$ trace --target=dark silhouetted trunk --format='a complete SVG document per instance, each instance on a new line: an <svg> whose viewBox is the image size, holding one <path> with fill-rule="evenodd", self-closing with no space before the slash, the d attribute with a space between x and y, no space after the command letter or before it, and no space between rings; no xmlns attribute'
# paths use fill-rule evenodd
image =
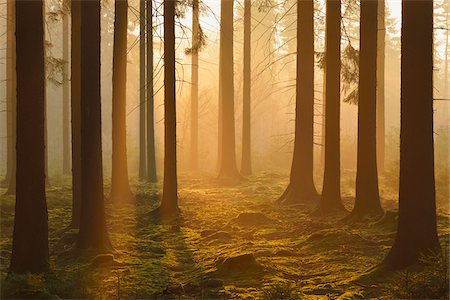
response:
<svg viewBox="0 0 450 300"><path fill-rule="evenodd" d="M70 164L70 118L69 116L70 114L69 81L68 77L69 69L69 15L64 12L63 17L63 23L62 42L64 67L63 68L63 118L62 122L63 138L62 142L63 150L63 174L70 174L71 167Z"/></svg>
<svg viewBox="0 0 450 300"><path fill-rule="evenodd" d="M217 152L217 169L218 173L220 171L222 155L222 78L222 52L223 51L219 50L219 73L218 77L219 77L218 98L218 142L217 147L218 145ZM220 43L220 50L223 46L222 43L221 45Z"/></svg>
<svg viewBox="0 0 450 300"><path fill-rule="evenodd" d="M322 196L317 210L322 213L326 213L345 210L341 201L340 178L340 76L341 60L340 56L341 12L341 4L340 0L326 0L326 7L326 77L325 100L326 104L325 109L325 115L326 119L325 128L325 154L324 177Z"/></svg>
<svg viewBox="0 0 450 300"><path fill-rule="evenodd" d="M160 210L164 214L172 214L178 212L177 177L176 133L176 101L175 78L175 1L169 0L164 0L164 84L165 88L164 97L164 126L165 130L164 145L164 173L163 192Z"/></svg>
<svg viewBox="0 0 450 300"><path fill-rule="evenodd" d="M439 251L439 244L437 234L435 192L433 129L433 1L410 1L404 0L402 4L402 27L401 40L402 44L401 77L401 120L400 163L399 212L397 235L394 244L385 261L388 267L394 269L405 267L418 262L421 254Z"/></svg>
<svg viewBox="0 0 450 300"><path fill-rule="evenodd" d="M290 184L279 200L285 203L291 203L310 202L317 199L318 195L314 185L313 176L313 142L314 130L313 126L314 110L314 24L313 20L314 16L314 5L312 0L306 1L298 1L297 46L297 68L296 91L295 134L293 160L291 169Z"/></svg>
<svg viewBox="0 0 450 300"><path fill-rule="evenodd" d="M448 62L449 50L449 37L450 33L449 25L450 27L449 19L450 3L447 1L446 10L446 28L448 29L446 32L445 48L444 69L444 98L450 99L449 90L449 83L448 72L449 66ZM446 134L443 134L445 140L443 144L448 146L450 141L449 107L448 100L443 102L442 106L444 107L443 112L444 129ZM450 183L450 168L449 164L450 160L450 154L448 149L444 152L443 163L443 182ZM443 194L445 199L450 199L450 184L445 184Z"/></svg>
<svg viewBox="0 0 450 300"><path fill-rule="evenodd" d="M72 218L71 227L79 229L81 204L81 105L81 23L81 10L80 1L71 1L71 90L71 118L72 140Z"/></svg>
<svg viewBox="0 0 450 300"><path fill-rule="evenodd" d="M17 76L17 187L12 251L10 271L18 273L39 273L49 270L48 226L45 187L44 107L45 89L44 46L43 1L16 1L16 40L17 62L16 66Z"/></svg>
<svg viewBox="0 0 450 300"><path fill-rule="evenodd" d="M146 42L147 50L147 90L146 88L147 96L147 167L147 173L148 181L153 183L157 183L156 161L155 142L154 113L154 106L153 73L153 31L152 24L153 26L152 7L152 0L147 0L147 4L146 11L147 16L146 20L147 24L147 38Z"/></svg>
<svg viewBox="0 0 450 300"><path fill-rule="evenodd" d="M352 213L348 218L360 219L366 217L371 218L380 216L383 212L380 202L378 184L376 152L376 116L377 50L377 23L378 5L377 1L367 0L361 0L360 41L360 60L359 64L360 68L358 114L358 136L357 159L356 195L355 204Z"/></svg>
<svg viewBox="0 0 450 300"><path fill-rule="evenodd" d="M139 72L140 76L139 83L139 96L140 94L139 103L139 168L139 179L144 180L147 174L146 169L146 107L145 103L146 99L145 92L146 87L145 84L145 35L146 28L145 11L145 0L140 0L140 13L139 17L140 25L139 48Z"/></svg>
<svg viewBox="0 0 450 300"><path fill-rule="evenodd" d="M251 4L250 0L244 0L244 51L243 90L243 116L242 147L241 170L241 174L246 176L252 174L251 151Z"/></svg>
<svg viewBox="0 0 450 300"><path fill-rule="evenodd" d="M112 96L112 174L110 198L115 201L128 201L134 198L129 185L126 140L126 88L127 74L126 70L127 64L127 42L128 0L115 0L115 7L114 35L113 56L113 72L112 79L113 83Z"/></svg>
<svg viewBox="0 0 450 300"><path fill-rule="evenodd" d="M378 44L377 67L377 149L377 153L378 171L381 175L384 171L385 151L385 37L386 33L385 24L385 0L380 0L378 3Z"/></svg>
<svg viewBox="0 0 450 300"><path fill-rule="evenodd" d="M7 88L7 103L6 107L7 111L7 173L3 184L8 187L5 195L11 195L15 194L16 188L16 45L15 47L16 41L14 37L15 27L15 0L7 1L7 63Z"/></svg>
<svg viewBox="0 0 450 300"><path fill-rule="evenodd" d="M82 196L80 226L76 247L77 251L96 253L110 252L112 248L107 234L104 205L102 159L101 120L100 73L100 1L84 0L81 4L81 116L81 160Z"/></svg>
<svg viewBox="0 0 450 300"><path fill-rule="evenodd" d="M191 143L191 157L190 166L192 171L196 171L198 168L198 62L199 40L199 0L193 0L192 5L193 9L192 30L192 62L191 66L192 70L191 79Z"/></svg>
<svg viewBox="0 0 450 300"><path fill-rule="evenodd" d="M221 111L221 129L220 158L219 177L227 177L237 179L241 178L236 166L235 143L235 129L234 106L234 94L233 71L233 1L221 0L221 11L220 48L220 57L221 61L220 70L221 74L220 79L219 89L221 100L219 104Z"/></svg>

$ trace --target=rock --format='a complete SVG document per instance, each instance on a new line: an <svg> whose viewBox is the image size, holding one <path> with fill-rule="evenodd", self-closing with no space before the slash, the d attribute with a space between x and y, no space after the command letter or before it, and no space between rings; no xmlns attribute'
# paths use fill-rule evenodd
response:
<svg viewBox="0 0 450 300"><path fill-rule="evenodd" d="M114 255L110 254L100 254L93 258L91 262L91 266L95 267L99 267L112 265L115 264Z"/></svg>
<svg viewBox="0 0 450 300"><path fill-rule="evenodd" d="M273 223L274 221L268 218L268 217L261 213L255 212L243 212L245 213L241 213L232 221L238 225L243 226L262 225L270 223Z"/></svg>
<svg viewBox="0 0 450 300"><path fill-rule="evenodd" d="M198 284L190 282L183 286L183 289L186 294L195 294L199 292L200 292L200 286Z"/></svg>
<svg viewBox="0 0 450 300"><path fill-rule="evenodd" d="M208 278L210 279L206 279L202 282L202 286L206 288L222 288L224 286L224 282L222 280L214 278Z"/></svg>
<svg viewBox="0 0 450 300"><path fill-rule="evenodd" d="M166 287L163 293L166 294L180 295L184 294L183 286L181 284L177 283L173 283L166 286Z"/></svg>
<svg viewBox="0 0 450 300"><path fill-rule="evenodd" d="M262 267L257 263L255 258L253 254L251 253L246 253L248 254L243 254L236 256L227 258L220 263L219 268L220 270L224 271L228 271L237 272L250 270L261 269Z"/></svg>

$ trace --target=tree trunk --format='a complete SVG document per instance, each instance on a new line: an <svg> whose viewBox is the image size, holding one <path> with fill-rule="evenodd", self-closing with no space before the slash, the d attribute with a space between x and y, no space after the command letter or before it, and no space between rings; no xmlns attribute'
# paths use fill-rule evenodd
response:
<svg viewBox="0 0 450 300"><path fill-rule="evenodd" d="M71 227L75 228L79 228L80 221L81 199L81 105L81 23L81 6L80 1L71 1L71 90L71 113L72 145L72 218Z"/></svg>
<svg viewBox="0 0 450 300"><path fill-rule="evenodd" d="M323 189L321 199L317 210L321 213L327 213L346 210L341 201L340 176L340 76L341 60L340 56L341 28L341 4L340 0L327 0L326 3L326 67L326 78L325 99L326 103L325 110L326 121L325 126L325 155L324 176Z"/></svg>
<svg viewBox="0 0 450 300"><path fill-rule="evenodd" d="M165 88L164 95L164 124L165 130L164 143L164 173L163 192L160 210L164 215L177 213L178 209L177 182L177 167L176 144L176 101L175 78L175 1L169 0L164 0L164 84Z"/></svg>
<svg viewBox="0 0 450 300"><path fill-rule="evenodd" d="M391 269L396 269L408 266L418 262L420 255L439 251L436 222L434 161L433 130L433 1L410 1L404 0L402 4L402 29L401 40L402 44L401 77L401 121L400 164L399 208L398 229L394 244L385 260L387 267Z"/></svg>
<svg viewBox="0 0 450 300"><path fill-rule="evenodd" d="M97 253L111 252L112 247L107 233L104 207L101 128L100 67L100 1L84 0L81 4L81 116L81 174L82 182L81 186L82 196L80 226L76 247L77 251Z"/></svg>
<svg viewBox="0 0 450 300"><path fill-rule="evenodd" d="M62 42L64 67L63 72L63 120L62 124L63 134L63 174L70 174L70 123L70 117L69 119L70 112L69 107L70 103L69 94L69 81L68 77L69 67L69 25L68 23L69 17L66 13L63 16L63 27Z"/></svg>
<svg viewBox="0 0 450 300"><path fill-rule="evenodd" d="M443 110L444 132L444 140L443 144L448 146L450 141L449 112L449 106L448 102L450 98L449 91L449 83L448 72L449 66L448 62L449 50L449 25L449 15L450 5L448 1L446 4L446 29L447 27L446 35L445 48L444 71L444 98L448 100L443 102L441 105L443 106ZM449 165L450 157L449 148L444 152L443 165L444 173L443 175L445 184L443 194L445 199L450 199L450 178L449 174L450 170Z"/></svg>
<svg viewBox="0 0 450 300"><path fill-rule="evenodd" d="M221 74L220 79L221 83L219 88L221 95L221 122L221 133L222 139L220 144L221 150L221 158L219 172L219 178L227 177L235 179L240 179L241 177L237 169L236 163L235 146L235 129L234 106L233 59L233 1L221 0L221 13L220 48L221 64L220 68Z"/></svg>
<svg viewBox="0 0 450 300"><path fill-rule="evenodd" d="M241 173L241 174L246 176L252 174L251 151L251 4L250 0L244 0L244 55L243 86L243 115L242 144Z"/></svg>
<svg viewBox="0 0 450 300"><path fill-rule="evenodd" d="M110 198L114 201L120 201L120 202L132 200L133 196L129 185L127 155L126 136L126 98L127 64L128 4L128 0L115 0L115 7L114 35L113 56L113 72L112 79L113 83L112 98L112 174Z"/></svg>
<svg viewBox="0 0 450 300"><path fill-rule="evenodd" d="M355 219L378 217L383 213L380 202L378 186L376 151L376 102L377 64L377 23L378 5L377 1L367 0L361 0L361 7L360 36L360 60L359 64L360 68L359 89L358 120L357 172L356 185L356 195L355 204L352 212L348 218Z"/></svg>
<svg viewBox="0 0 450 300"><path fill-rule="evenodd" d="M16 191L16 85L16 41L14 37L15 27L15 1L13 0L7 2L8 17L7 28L7 172L4 183L8 188L5 195L14 195Z"/></svg>
<svg viewBox="0 0 450 300"><path fill-rule="evenodd" d="M45 187L44 106L45 90L44 45L43 1L16 1L16 5L17 87L17 187L12 252L10 271L18 273L38 273L49 270L48 226ZM30 70L34 71L30 77Z"/></svg>
<svg viewBox="0 0 450 300"><path fill-rule="evenodd" d="M377 135L377 154L378 170L381 175L384 171L385 149L385 37L386 33L385 24L385 0L379 0L378 9L378 42L377 65Z"/></svg>
<svg viewBox="0 0 450 300"><path fill-rule="evenodd" d="M145 10L145 0L140 0L140 14L139 18L140 24L139 49L139 59L140 65L139 70L140 78L139 93L140 97L139 112L140 112L139 119L139 179L144 180L147 174L146 169L146 108L145 103L146 99L145 90L145 33L146 29Z"/></svg>
<svg viewBox="0 0 450 300"><path fill-rule="evenodd" d="M192 30L192 62L191 66L192 70L191 79L191 137L191 170L195 172L198 168L198 61L199 39L199 0L193 0L192 5L193 9Z"/></svg>
<svg viewBox="0 0 450 300"><path fill-rule="evenodd" d="M146 9L147 17L147 39L146 43L147 49L147 96L147 171L148 181L152 183L157 183L156 161L155 140L154 115L154 106L153 73L153 33L152 0L147 0L147 5Z"/></svg>
<svg viewBox="0 0 450 300"><path fill-rule="evenodd" d="M293 203L310 202L318 197L313 178L313 144L314 128L313 124L314 112L314 21L314 5L312 0L307 1L298 1L297 44L297 69L296 92L295 134L293 160L291 169L290 184L279 200L285 203Z"/></svg>

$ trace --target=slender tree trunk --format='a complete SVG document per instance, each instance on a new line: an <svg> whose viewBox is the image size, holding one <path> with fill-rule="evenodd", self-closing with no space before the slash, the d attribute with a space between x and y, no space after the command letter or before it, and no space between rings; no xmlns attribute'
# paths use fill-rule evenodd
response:
<svg viewBox="0 0 450 300"><path fill-rule="evenodd" d="M246 176L252 174L251 151L251 4L250 0L245 0L244 3L244 67L243 74L244 72L243 81L243 118L242 141L241 174Z"/></svg>
<svg viewBox="0 0 450 300"><path fill-rule="evenodd" d="M341 57L340 52L341 32L341 4L340 0L326 0L326 40L326 80L325 97L326 105L325 111L326 115L325 136L325 155L324 178L322 196L317 210L322 213L326 213L345 210L341 200L340 177L340 81Z"/></svg>
<svg viewBox="0 0 450 300"><path fill-rule="evenodd" d="M139 51L139 58L140 66L139 70L140 78L140 85L139 93L140 97L139 134L139 179L144 180L147 174L146 169L146 108L145 103L146 99L145 90L145 35L146 28L145 11L145 0L140 0L140 18L139 16L140 24Z"/></svg>
<svg viewBox="0 0 450 300"><path fill-rule="evenodd" d="M290 184L279 200L285 203L291 203L310 202L318 197L314 184L313 175L313 142L314 130L313 126L314 110L314 24L313 20L314 16L314 5L312 0L298 1L297 46L297 70L296 91L295 134L293 160L291 169Z"/></svg>
<svg viewBox="0 0 450 300"><path fill-rule="evenodd" d="M446 4L446 29L447 27L446 36L445 52L444 67L444 99L450 99L449 90L449 83L448 72L449 66L448 62L449 50L449 25L449 15L450 5L448 1ZM446 183L444 186L444 199L450 199L450 175L449 177L450 168L449 164L450 160L450 149L447 149L444 153L443 163L444 175L444 182ZM443 112L444 126L445 133L444 136L445 139L443 144L449 146L450 137L449 112L449 106L448 101L443 101Z"/></svg>
<svg viewBox="0 0 450 300"><path fill-rule="evenodd" d="M147 171L148 181L153 183L157 183L156 161L155 140L154 115L154 106L153 73L153 33L152 0L147 0L147 5L146 9L147 19L146 17L147 25L147 39L146 43L147 49Z"/></svg>
<svg viewBox="0 0 450 300"><path fill-rule="evenodd" d="M13 195L16 191L16 85L16 41L14 37L15 29L15 0L7 1L7 78L7 173L5 179L5 184L8 188L5 195Z"/></svg>
<svg viewBox="0 0 450 300"><path fill-rule="evenodd" d="M48 228L46 197L45 193L44 116L45 82L44 57L44 35L43 12L43 1L17 1L16 5L17 83L17 188L12 253L10 271L18 273L40 273L49 269ZM33 76L30 76L29 70L33 70Z"/></svg>
<svg viewBox="0 0 450 300"><path fill-rule="evenodd" d="M403 0L402 5L402 31L401 38L402 42L401 81L401 121L400 164L399 209L398 229L394 244L385 260L386 267L396 269L408 266L418 262L420 255L439 251L439 244L437 235L435 193L433 130L433 0L415 1Z"/></svg>
<svg viewBox="0 0 450 300"><path fill-rule="evenodd" d="M376 98L377 66L377 23L378 5L377 1L367 0L361 0L361 7L360 38L360 60L359 64L360 68L359 89L358 118L357 174L356 183L356 194L355 205L349 219L354 219L378 217L383 213L379 197L377 167L376 152Z"/></svg>
<svg viewBox="0 0 450 300"><path fill-rule="evenodd" d="M220 77L221 85L219 89L221 93L221 106L222 112L221 117L222 121L221 126L222 131L221 149L221 160L219 172L219 177L227 177L237 179L241 178L236 166L235 143L235 129L234 106L233 60L233 1L221 0L221 15L220 46L221 65L220 67L221 75Z"/></svg>
<svg viewBox="0 0 450 300"><path fill-rule="evenodd" d="M385 26L385 0L379 0L378 5L378 42L377 65L377 147L377 154L378 170L381 175L384 171L385 149L385 37L386 33Z"/></svg>
<svg viewBox="0 0 450 300"><path fill-rule="evenodd" d="M176 143L176 101L175 78L175 1L169 0L164 0L164 84L165 88L164 97L164 119L165 135L164 140L165 144L164 151L164 173L163 192L160 210L164 215L176 213L178 209L177 180L177 166Z"/></svg>
<svg viewBox="0 0 450 300"><path fill-rule="evenodd" d="M193 9L192 30L192 62L191 66L192 70L191 79L191 137L191 170L195 172L198 168L198 62L199 40L199 0L193 0L192 5Z"/></svg>
<svg viewBox="0 0 450 300"><path fill-rule="evenodd" d="M63 129L63 174L70 174L70 130L70 112L69 105L70 107L69 82L68 76L69 70L69 17L66 13L63 16L63 32L62 36L63 50L63 62L64 60L63 78Z"/></svg>
<svg viewBox="0 0 450 300"><path fill-rule="evenodd" d="M72 218L71 227L75 228L79 228L80 221L81 199L81 105L81 23L81 6L80 1L71 1L71 90L71 107L72 151Z"/></svg>
<svg viewBox="0 0 450 300"><path fill-rule="evenodd" d="M222 56L222 49L223 45L224 44L220 43L219 58L219 80L218 95L219 93L218 100L218 129L217 160L217 171L219 172L221 168L222 152L222 121L223 115L222 117L223 112L222 105Z"/></svg>
<svg viewBox="0 0 450 300"><path fill-rule="evenodd" d="M113 49L113 70L112 111L112 174L110 198L115 201L120 201L120 202L132 200L133 196L129 185L127 155L126 136L126 108L127 54L128 0L115 0L114 42Z"/></svg>
<svg viewBox="0 0 450 300"><path fill-rule="evenodd" d="M80 228L76 245L77 250L83 252L102 253L111 251L112 247L109 240L106 225L104 206L101 133L100 58L100 1L88 0L83 0L80 5L81 11L81 123L81 183L82 197L80 223Z"/></svg>

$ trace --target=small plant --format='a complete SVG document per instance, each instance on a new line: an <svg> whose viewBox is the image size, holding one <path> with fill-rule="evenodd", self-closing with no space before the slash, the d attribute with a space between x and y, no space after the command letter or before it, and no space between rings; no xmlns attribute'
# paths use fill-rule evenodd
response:
<svg viewBox="0 0 450 300"><path fill-rule="evenodd" d="M423 270L416 272L407 271L401 272L399 278L392 286L392 296L396 298L421 299L449 299L449 285L448 266L449 262L448 251L444 250L442 254L436 255L431 255L423 256L420 261L423 265Z"/></svg>
<svg viewBox="0 0 450 300"><path fill-rule="evenodd" d="M267 300L275 300L296 299L301 299L303 298L301 294L296 291L295 286L295 285L288 283L280 283L282 284L277 284L269 286L263 289L262 298L262 299Z"/></svg>

